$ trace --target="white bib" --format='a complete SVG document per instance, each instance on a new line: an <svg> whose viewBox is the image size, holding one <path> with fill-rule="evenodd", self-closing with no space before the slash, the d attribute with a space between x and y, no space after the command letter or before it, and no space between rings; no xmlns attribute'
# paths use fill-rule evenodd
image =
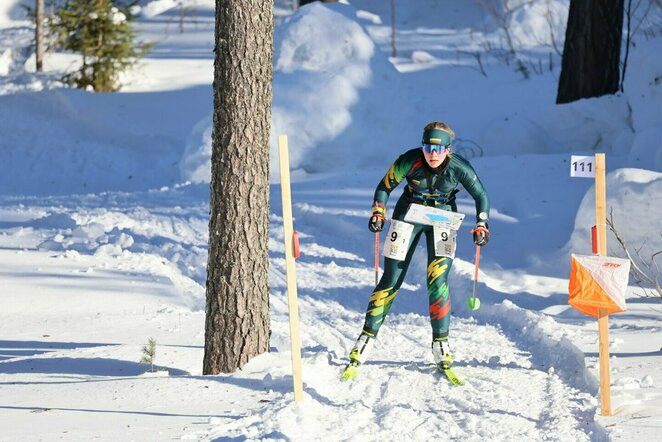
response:
<svg viewBox="0 0 662 442"><path fill-rule="evenodd" d="M406 222L392 219L390 225L387 235L384 242L383 251L383 256L400 261L402 261L406 258L408 247L413 231L414 226Z"/></svg>
<svg viewBox="0 0 662 442"><path fill-rule="evenodd" d="M451 228L446 223L433 223L433 232L435 251L435 256L440 257L447 257L454 260L456 250L457 240L457 231Z"/></svg>

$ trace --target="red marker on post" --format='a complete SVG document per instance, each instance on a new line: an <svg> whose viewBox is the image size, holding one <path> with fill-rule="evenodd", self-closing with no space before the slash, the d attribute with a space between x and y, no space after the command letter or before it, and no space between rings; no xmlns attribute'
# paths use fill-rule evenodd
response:
<svg viewBox="0 0 662 442"><path fill-rule="evenodd" d="M296 259L301 256L300 255L299 237L298 233L295 229L293 232L293 253L294 259Z"/></svg>

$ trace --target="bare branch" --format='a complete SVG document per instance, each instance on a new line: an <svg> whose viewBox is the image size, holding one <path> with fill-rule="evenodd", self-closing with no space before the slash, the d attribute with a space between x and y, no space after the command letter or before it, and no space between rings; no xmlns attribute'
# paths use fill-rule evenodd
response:
<svg viewBox="0 0 662 442"><path fill-rule="evenodd" d="M474 57L478 65L478 70L484 77L488 77L488 76L484 68L481 57L481 52L479 51L469 51L457 50L457 54L459 55L460 54L469 55ZM471 68L476 69L476 68L470 66Z"/></svg>
<svg viewBox="0 0 662 442"><path fill-rule="evenodd" d="M649 293L644 286L653 287L659 296L662 297L662 287L660 283L660 271L656 259L658 255L662 254L662 251L658 251L651 256L650 261L643 258L641 254L642 247L636 249L635 253L641 263L648 271L642 270L633 257L626 244L625 240L620 234L616 228L613 219L613 209L612 209L607 220L607 224L614 235L631 264L630 273L637 284L643 289L645 294Z"/></svg>
<svg viewBox="0 0 662 442"><path fill-rule="evenodd" d="M562 56L562 50L557 46L556 41L554 30L554 24L552 14L549 3L547 3L547 8L545 14L545 19L547 23L549 28L550 34L551 45L555 52L560 56Z"/></svg>

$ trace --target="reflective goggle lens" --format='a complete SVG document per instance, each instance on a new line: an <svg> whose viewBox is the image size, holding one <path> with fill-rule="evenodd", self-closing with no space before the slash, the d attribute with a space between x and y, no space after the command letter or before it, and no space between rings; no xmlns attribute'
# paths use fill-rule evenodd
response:
<svg viewBox="0 0 662 442"><path fill-rule="evenodd" d="M434 152L441 154L447 151L450 147L450 145L432 144L427 143L423 143L423 148L424 152L430 154Z"/></svg>

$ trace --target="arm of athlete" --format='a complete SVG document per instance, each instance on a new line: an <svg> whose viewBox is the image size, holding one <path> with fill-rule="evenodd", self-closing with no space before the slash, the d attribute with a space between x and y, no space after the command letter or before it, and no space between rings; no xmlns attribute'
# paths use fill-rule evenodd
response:
<svg viewBox="0 0 662 442"><path fill-rule="evenodd" d="M396 188L405 177L411 165L407 154L403 154L392 164L386 174L378 184L375 191L372 207L372 212L368 226L370 231L374 232L378 232L382 230L386 217L386 205L391 192Z"/></svg>
<svg viewBox="0 0 662 442"><path fill-rule="evenodd" d="M479 246L483 246L487 244L489 239L489 215L490 207L488 195L482 183L469 163L467 162L462 169L460 176L460 182L472 197L475 201L476 213L476 227L473 231L474 242Z"/></svg>

